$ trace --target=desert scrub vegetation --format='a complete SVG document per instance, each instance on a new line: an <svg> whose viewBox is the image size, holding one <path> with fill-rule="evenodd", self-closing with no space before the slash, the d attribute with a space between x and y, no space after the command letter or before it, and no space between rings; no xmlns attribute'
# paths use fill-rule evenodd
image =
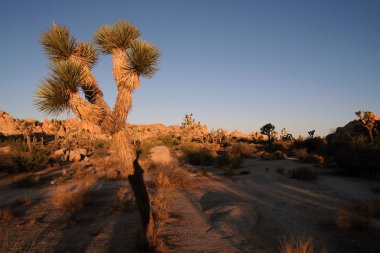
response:
<svg viewBox="0 0 380 253"><path fill-rule="evenodd" d="M184 187L188 185L190 180L189 174L185 171L179 167L178 163L175 161L168 163L156 163L152 162L149 167L149 168L152 172L152 179L154 183L157 187Z"/></svg>
<svg viewBox="0 0 380 253"><path fill-rule="evenodd" d="M0 210L0 223L3 223L8 222L14 219L15 218L12 212L9 208L3 208L1 209Z"/></svg>
<svg viewBox="0 0 380 253"><path fill-rule="evenodd" d="M256 149L251 145L247 143L243 142L238 142L234 143L230 146L227 149L228 153L232 154L230 155L240 156L243 158L251 158Z"/></svg>
<svg viewBox="0 0 380 253"><path fill-rule="evenodd" d="M49 160L50 152L44 148L40 146L34 145L29 146L23 142L17 141L8 142L11 148L10 153L5 155L1 155L1 158L6 157L2 162L2 166L9 170L14 171L31 171L36 170L42 168L47 165Z"/></svg>
<svg viewBox="0 0 380 253"><path fill-rule="evenodd" d="M224 151L219 154L216 159L216 163L217 167L223 170L224 170L226 175L233 175L234 173L234 169L240 168L243 162L243 160L242 156L229 153L228 151Z"/></svg>
<svg viewBox="0 0 380 253"><path fill-rule="evenodd" d="M375 197L367 201L357 202L347 207L341 209L337 212L335 222L337 227L342 229L359 230L367 230L373 227L373 220L380 220L380 197Z"/></svg>
<svg viewBox="0 0 380 253"><path fill-rule="evenodd" d="M280 244L279 249L281 253L312 253L316 252L314 249L313 240L311 237L307 238L299 237L292 237L288 238L288 239L284 237L284 238L280 239ZM325 248L320 251L320 253L328 253L328 252Z"/></svg>
<svg viewBox="0 0 380 253"><path fill-rule="evenodd" d="M212 165L214 161L214 158L216 155L215 151L213 151L211 146L206 144L189 142L185 143L182 143L179 147L181 151L182 151L186 160L189 164L196 165Z"/></svg>
<svg viewBox="0 0 380 253"><path fill-rule="evenodd" d="M52 203L54 207L58 209L63 210L68 217L68 221L73 222L77 222L76 217L79 212L84 208L89 192L89 187L83 186L81 187L75 191L71 191L68 189L62 189L58 191L57 192L52 198Z"/></svg>
<svg viewBox="0 0 380 253"><path fill-rule="evenodd" d="M319 178L319 173L316 169L308 167L299 167L294 169L288 170L288 174L290 178L298 179L303 180L315 180Z"/></svg>

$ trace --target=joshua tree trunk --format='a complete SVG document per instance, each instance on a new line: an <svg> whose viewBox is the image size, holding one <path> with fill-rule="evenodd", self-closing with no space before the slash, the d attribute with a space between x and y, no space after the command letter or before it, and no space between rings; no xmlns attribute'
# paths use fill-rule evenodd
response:
<svg viewBox="0 0 380 253"><path fill-rule="evenodd" d="M143 176L143 171L140 166L138 162L139 157L140 153L136 153L134 148L130 143L131 138L124 127L123 129L113 135L112 136L112 143L114 148L116 149L121 160L124 163L126 171L128 175L128 180L131 185L136 201L138 207L140 212L141 221L148 241L151 241L153 234L154 230L154 226L150 204L149 196L146 189Z"/></svg>
<svg viewBox="0 0 380 253"><path fill-rule="evenodd" d="M29 132L25 134L26 141L29 153L32 153L32 148L30 134Z"/></svg>

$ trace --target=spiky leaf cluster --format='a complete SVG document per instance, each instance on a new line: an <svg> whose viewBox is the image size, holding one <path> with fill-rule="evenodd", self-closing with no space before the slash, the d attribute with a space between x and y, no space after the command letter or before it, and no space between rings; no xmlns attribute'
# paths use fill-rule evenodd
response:
<svg viewBox="0 0 380 253"><path fill-rule="evenodd" d="M96 65L96 64L98 60L98 55L97 50L91 43L83 42L79 42L74 52L74 55L77 57L90 68L91 68Z"/></svg>
<svg viewBox="0 0 380 253"><path fill-rule="evenodd" d="M77 46L77 42L74 36L70 36L69 29L64 26L54 26L53 28L48 30L43 33L40 39L40 44L42 45L45 52L50 59L50 60L55 61L67 60L74 52Z"/></svg>
<svg viewBox="0 0 380 253"><path fill-rule="evenodd" d="M83 82L82 67L77 63L70 61L62 61L55 63L51 69L51 75L47 78L37 87L37 91L35 93L35 102L39 110L46 112L48 114L57 115L69 109L68 105L71 94L77 92L79 87Z"/></svg>
<svg viewBox="0 0 380 253"><path fill-rule="evenodd" d="M139 75L147 77L152 77L157 70L158 70L157 66L160 55L160 51L152 44L148 42L138 39L137 39L132 42L130 50L127 52L129 60L131 70L135 72Z"/></svg>
<svg viewBox="0 0 380 253"><path fill-rule="evenodd" d="M106 25L101 27L95 32L94 37L95 42L99 47L102 52L106 54L111 54L114 49L125 49L129 48L133 40L139 37L140 33L137 27L127 22L121 20L116 22L115 26Z"/></svg>

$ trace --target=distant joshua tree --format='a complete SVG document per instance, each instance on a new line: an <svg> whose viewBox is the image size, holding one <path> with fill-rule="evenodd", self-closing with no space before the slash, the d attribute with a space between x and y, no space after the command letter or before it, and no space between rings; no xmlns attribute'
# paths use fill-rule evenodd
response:
<svg viewBox="0 0 380 253"><path fill-rule="evenodd" d="M355 112L355 113L359 119L358 120L361 124L362 126L366 128L371 143L374 143L374 134L378 136L379 136L379 133L377 127L377 123L375 119L375 115L373 112L367 111L357 111L359 112Z"/></svg>
<svg viewBox="0 0 380 253"><path fill-rule="evenodd" d="M117 21L114 26L104 25L97 30L94 36L94 40L97 45L98 49L88 42L78 42L65 26L58 26L53 22L52 28L44 32L39 40L50 61L51 67L51 74L41 82L35 93L35 102L39 110L54 115L71 110L79 119L88 121L100 127L102 132L111 136L113 145L124 164L135 195L137 204L139 208L143 225L146 231L152 228L149 200L144 183L141 170L137 165L136 152L130 142L130 135L126 130L126 120L132 106L132 94L140 85L140 77L152 77L157 70L157 65L160 54L159 50L151 43L139 39L140 32L136 26L124 21ZM102 53L111 55L113 64L113 74L117 88L117 96L115 105L112 110L103 99L103 93L91 71L98 61L98 50Z"/></svg>
<svg viewBox="0 0 380 253"><path fill-rule="evenodd" d="M312 130L308 132L310 138L314 138L315 130Z"/></svg>
<svg viewBox="0 0 380 253"><path fill-rule="evenodd" d="M275 126L270 123L266 124L260 128L260 133L264 135L268 136L268 139L271 143L272 139L272 132L274 131L275 127Z"/></svg>

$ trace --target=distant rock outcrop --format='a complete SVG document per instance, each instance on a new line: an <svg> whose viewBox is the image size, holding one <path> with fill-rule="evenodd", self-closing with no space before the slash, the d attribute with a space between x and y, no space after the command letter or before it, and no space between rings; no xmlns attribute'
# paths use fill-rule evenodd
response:
<svg viewBox="0 0 380 253"><path fill-rule="evenodd" d="M6 135L11 135L16 133L16 120L11 116L7 113L3 111L0 111L0 132Z"/></svg>

